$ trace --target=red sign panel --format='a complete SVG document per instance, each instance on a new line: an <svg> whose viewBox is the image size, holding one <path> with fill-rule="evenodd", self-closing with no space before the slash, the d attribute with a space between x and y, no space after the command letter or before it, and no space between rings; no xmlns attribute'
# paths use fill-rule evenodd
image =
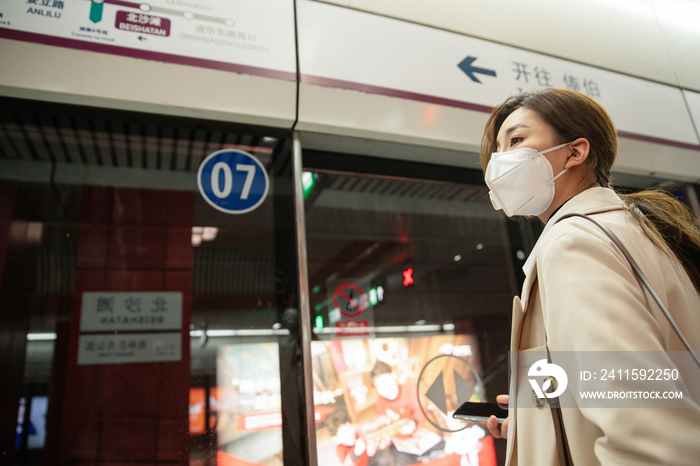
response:
<svg viewBox="0 0 700 466"><path fill-rule="evenodd" d="M115 27L120 30L166 37L170 35L171 20L147 14L135 12L117 11L115 23Z"/></svg>
<svg viewBox="0 0 700 466"><path fill-rule="evenodd" d="M338 322L335 324L337 329L336 335L339 337L350 336L369 336L369 325L368 321L350 321L348 322Z"/></svg>

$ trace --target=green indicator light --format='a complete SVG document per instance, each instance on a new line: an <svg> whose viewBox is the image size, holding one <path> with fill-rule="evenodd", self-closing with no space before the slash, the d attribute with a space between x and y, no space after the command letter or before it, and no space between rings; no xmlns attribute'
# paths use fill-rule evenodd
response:
<svg viewBox="0 0 700 466"><path fill-rule="evenodd" d="M316 316L315 323L315 327L320 330L324 328L323 316L319 315L320 316Z"/></svg>
<svg viewBox="0 0 700 466"><path fill-rule="evenodd" d="M373 288L369 290L369 300L371 305L373 306L377 305L378 301L378 297L377 290L376 288Z"/></svg>
<svg viewBox="0 0 700 466"><path fill-rule="evenodd" d="M313 293L318 293L320 291L321 287L317 285L318 286L315 286L312 290Z"/></svg>
<svg viewBox="0 0 700 466"><path fill-rule="evenodd" d="M103 0L93 0L91 3L90 13L89 14L89 18L93 23L97 23L102 20L103 8Z"/></svg>
<svg viewBox="0 0 700 466"><path fill-rule="evenodd" d="M311 172L302 172L302 181L303 197L306 198L312 190L315 184L315 175Z"/></svg>
<svg viewBox="0 0 700 466"><path fill-rule="evenodd" d="M316 312L320 312L322 309L322 304L319 304L315 306L315 310Z"/></svg>

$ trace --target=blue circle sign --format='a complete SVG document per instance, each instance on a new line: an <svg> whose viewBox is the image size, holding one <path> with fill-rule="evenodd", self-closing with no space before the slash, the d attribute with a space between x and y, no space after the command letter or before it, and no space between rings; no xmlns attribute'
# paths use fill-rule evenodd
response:
<svg viewBox="0 0 700 466"><path fill-rule="evenodd" d="M231 149L223 149L215 152L206 157L200 165L197 176L198 187L205 200L213 207L223 212L231 214L242 214L256 209L266 198L269 187L269 180L264 166L252 155L243 151Z"/></svg>

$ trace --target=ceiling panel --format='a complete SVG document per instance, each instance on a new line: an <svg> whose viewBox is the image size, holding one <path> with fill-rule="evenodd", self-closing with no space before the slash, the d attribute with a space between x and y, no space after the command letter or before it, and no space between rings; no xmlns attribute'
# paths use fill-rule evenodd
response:
<svg viewBox="0 0 700 466"><path fill-rule="evenodd" d="M652 3L667 45L669 55L680 86L700 92L700 3L696 0L653 0Z"/></svg>

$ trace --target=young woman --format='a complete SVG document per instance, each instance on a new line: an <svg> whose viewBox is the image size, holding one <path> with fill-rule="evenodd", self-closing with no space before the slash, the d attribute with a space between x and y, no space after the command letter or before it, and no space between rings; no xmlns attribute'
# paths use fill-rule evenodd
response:
<svg viewBox="0 0 700 466"><path fill-rule="evenodd" d="M584 218L572 217L556 222L568 213L583 213L606 225L625 245L685 335L692 348L700 351L700 231L685 206L657 190L622 196L610 188L610 173L617 151L617 132L607 112L594 100L582 94L564 89L546 89L512 97L494 110L486 126L480 156L492 202L509 216L522 215L536 216L547 225L525 265L526 278L521 296L514 299L511 351L545 350L545 338L549 351L687 351L661 311L641 287L625 257L602 230ZM562 408L563 425L574 465L700 464L700 408L689 398L684 409L637 408L629 409ZM493 436L508 438L508 465L559 465L553 417L548 405L522 406L530 397L518 396L516 405L511 387L511 397L499 396L499 402L509 402L509 418L500 426L493 416L487 424ZM692 376L700 380L700 367ZM516 387L522 393L527 384Z"/></svg>

